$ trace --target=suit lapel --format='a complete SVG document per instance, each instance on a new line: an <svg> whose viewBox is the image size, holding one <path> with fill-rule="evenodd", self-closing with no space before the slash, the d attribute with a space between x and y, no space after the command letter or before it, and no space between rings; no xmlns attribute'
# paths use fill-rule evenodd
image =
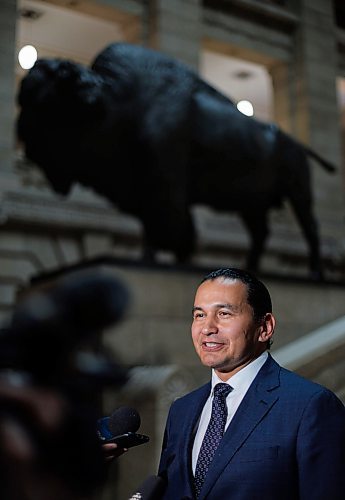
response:
<svg viewBox="0 0 345 500"><path fill-rule="evenodd" d="M270 356L257 375L243 399L222 440L217 450L209 469L202 489L200 495L200 500L206 496L224 469L258 424L268 413L278 398L277 394L273 389L279 385L279 366Z"/></svg>
<svg viewBox="0 0 345 500"><path fill-rule="evenodd" d="M179 415L177 421L180 422L182 440L180 466L180 473L184 479L179 486L185 485L185 490L182 496L189 498L194 498L193 485L193 478L191 460L193 443L202 410L210 393L211 387L211 383L208 383L199 389L190 394L188 399L188 403L181 406Z"/></svg>

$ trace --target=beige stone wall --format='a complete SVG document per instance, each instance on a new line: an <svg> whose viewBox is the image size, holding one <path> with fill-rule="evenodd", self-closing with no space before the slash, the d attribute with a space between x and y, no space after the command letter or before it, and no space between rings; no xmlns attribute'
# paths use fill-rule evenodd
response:
<svg viewBox="0 0 345 500"><path fill-rule="evenodd" d="M105 336L105 343L123 363L130 365L157 365L176 364L199 375L199 361L194 351L190 336L191 313L195 289L207 270L192 270L188 272L166 269L162 270L137 267L122 269L116 266L106 268L107 272L114 273L127 283L132 293L132 307L126 320L117 330L119 335L110 330ZM317 328L344 315L345 311L343 286L316 284L305 281L283 281L267 277L264 280L270 291L272 297L274 312L277 318L277 327L273 347L273 351Z"/></svg>

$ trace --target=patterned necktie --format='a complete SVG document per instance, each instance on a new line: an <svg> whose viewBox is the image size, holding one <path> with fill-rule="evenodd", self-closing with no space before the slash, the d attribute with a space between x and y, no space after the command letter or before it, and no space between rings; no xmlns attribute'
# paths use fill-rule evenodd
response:
<svg viewBox="0 0 345 500"><path fill-rule="evenodd" d="M226 398L233 388L229 385L224 383L217 383L214 388L214 396L212 406L212 411L209 423L201 446L197 461L194 481L196 497L198 498L206 475L210 464L213 458L217 448L223 436L227 417L227 411Z"/></svg>

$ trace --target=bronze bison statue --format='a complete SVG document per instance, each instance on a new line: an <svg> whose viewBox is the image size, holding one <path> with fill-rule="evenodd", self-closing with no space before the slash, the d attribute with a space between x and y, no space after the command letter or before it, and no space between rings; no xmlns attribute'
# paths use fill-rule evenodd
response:
<svg viewBox="0 0 345 500"><path fill-rule="evenodd" d="M187 66L156 51L126 43L114 43L101 52L89 68L66 60L40 59L22 80L18 98L20 109L17 127L19 139L24 143L26 156L41 168L55 191L66 195L74 183L79 183L106 197L122 211L135 215L143 224L146 255L153 257L158 248L173 251L178 261L187 261L195 247L196 234L190 209L192 205L203 204L222 211L237 211L250 234L251 244L247 259L247 267L256 271L269 233L267 217L271 207L279 207L285 198L290 202L308 244L310 268L314 276L321 276L320 246L316 219L313 213L310 173L308 158L312 157L330 171L334 168L313 151L284 133L276 125L263 123L240 113L231 101L204 81Z"/></svg>

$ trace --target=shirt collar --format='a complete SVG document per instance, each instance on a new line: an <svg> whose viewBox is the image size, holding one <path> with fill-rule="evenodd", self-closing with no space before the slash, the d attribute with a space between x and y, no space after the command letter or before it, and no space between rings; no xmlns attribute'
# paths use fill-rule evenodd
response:
<svg viewBox="0 0 345 500"><path fill-rule="evenodd" d="M216 374L214 368L212 371L211 390L211 394L213 394L214 386L218 383L226 383L230 385L234 390L246 391L249 387L258 373L259 371L266 361L268 357L268 352L264 351L260 356L251 362L226 381L222 381Z"/></svg>

